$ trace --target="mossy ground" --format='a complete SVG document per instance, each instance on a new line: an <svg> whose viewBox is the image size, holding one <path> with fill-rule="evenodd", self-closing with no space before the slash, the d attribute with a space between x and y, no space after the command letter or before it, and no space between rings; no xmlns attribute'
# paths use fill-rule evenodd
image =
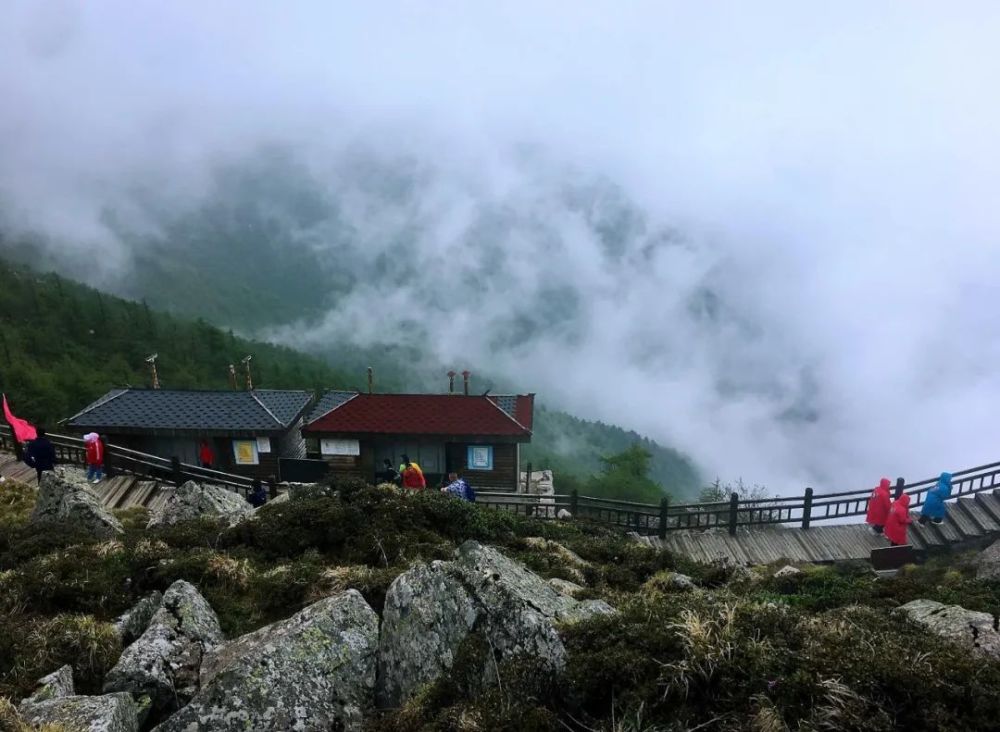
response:
<svg viewBox="0 0 1000 732"><path fill-rule="evenodd" d="M893 580L876 580L863 565L804 567L801 575L773 578L775 567L759 568L757 577L734 576L730 567L699 565L640 545L595 526L525 520L430 493L414 497L356 484L342 484L339 496L276 504L232 530L208 520L148 531L143 510L122 514L125 535L117 541L95 541L66 526L28 526L33 490L6 482L0 492L0 695L20 700L41 676L71 662L81 693L95 692L121 652L109 622L145 594L183 578L196 584L217 612L229 637L287 617L311 601L348 587L356 587L379 612L390 582L415 561L448 558L459 543L470 538L497 545L543 576L585 583L587 596L605 598L621 612L562 628L569 655L568 670L558 678L525 659L504 659L493 667L500 684L484 687L469 669L482 669L482 649L471 638L449 675L424 690L404 707L369 721L370 730L772 730L872 729L947 730L995 729L1000 715L1000 666L937 640L891 614L893 607L923 597L1000 615L1000 585L976 581L965 559L956 556L908 569ZM690 575L700 589L680 592L664 579L671 570ZM581 568L562 551L542 549L531 537L549 538L574 552L587 563Z"/></svg>

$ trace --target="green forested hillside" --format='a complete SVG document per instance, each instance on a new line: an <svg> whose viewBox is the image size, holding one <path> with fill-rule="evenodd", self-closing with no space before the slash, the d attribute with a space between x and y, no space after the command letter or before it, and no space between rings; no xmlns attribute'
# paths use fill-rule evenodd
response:
<svg viewBox="0 0 1000 732"><path fill-rule="evenodd" d="M254 386L275 388L292 387L317 388L333 386L350 387L360 383L317 359L286 348L240 338L197 320L184 320L152 311L143 304L126 301L52 275L42 275L0 262L0 389L8 393L19 416L51 425L70 415L113 386L149 384L150 377L144 359L154 352L159 354L158 366L161 386L180 388L227 388L229 365L252 353Z"/></svg>

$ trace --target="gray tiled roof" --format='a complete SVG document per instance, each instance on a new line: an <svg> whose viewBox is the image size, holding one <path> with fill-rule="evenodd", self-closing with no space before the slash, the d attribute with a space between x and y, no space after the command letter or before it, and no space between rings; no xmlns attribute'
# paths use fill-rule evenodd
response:
<svg viewBox="0 0 1000 732"><path fill-rule="evenodd" d="M324 392L308 415L305 420L307 424L319 418L348 401L358 394L354 391L340 391L334 390Z"/></svg>
<svg viewBox="0 0 1000 732"><path fill-rule="evenodd" d="M253 431L281 431L289 427L304 410L312 398L310 392L287 390L224 391L190 391L178 390L122 389L111 391L70 419L67 424L72 428L126 428L146 430Z"/></svg>

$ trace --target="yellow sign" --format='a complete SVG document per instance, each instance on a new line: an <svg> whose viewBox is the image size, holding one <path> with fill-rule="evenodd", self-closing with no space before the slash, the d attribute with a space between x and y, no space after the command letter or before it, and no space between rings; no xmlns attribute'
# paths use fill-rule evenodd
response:
<svg viewBox="0 0 1000 732"><path fill-rule="evenodd" d="M255 440L234 440L233 444L235 461L237 465L258 465L258 457L257 444Z"/></svg>

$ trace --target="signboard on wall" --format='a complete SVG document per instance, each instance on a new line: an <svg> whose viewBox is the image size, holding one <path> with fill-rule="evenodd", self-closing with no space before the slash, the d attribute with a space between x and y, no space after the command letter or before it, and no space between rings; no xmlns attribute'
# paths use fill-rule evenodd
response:
<svg viewBox="0 0 1000 732"><path fill-rule="evenodd" d="M271 449L270 438L265 436L266 437L256 437L256 444L258 453L270 453Z"/></svg>
<svg viewBox="0 0 1000 732"><path fill-rule="evenodd" d="M258 465L259 463L257 444L255 440L233 440L234 461L238 465Z"/></svg>
<svg viewBox="0 0 1000 732"><path fill-rule="evenodd" d="M469 445L467 455L467 470L484 470L488 471L493 469L493 446L481 446Z"/></svg>
<svg viewBox="0 0 1000 732"><path fill-rule="evenodd" d="M322 438L320 442L321 454L335 456L360 456L360 445L358 440Z"/></svg>

